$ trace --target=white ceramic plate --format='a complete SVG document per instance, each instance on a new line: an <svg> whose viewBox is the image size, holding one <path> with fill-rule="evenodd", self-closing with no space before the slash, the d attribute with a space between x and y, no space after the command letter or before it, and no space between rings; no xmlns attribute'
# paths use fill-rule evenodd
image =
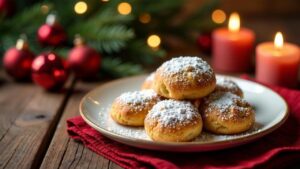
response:
<svg viewBox="0 0 300 169"><path fill-rule="evenodd" d="M122 93L129 91L135 91L140 89L142 83L147 76L143 75L144 76L138 76L116 80L102 85L88 93L82 100L80 104L80 113L84 120L92 127L107 137L116 141L132 146L147 149L167 151L185 152L206 151L217 150L237 146L252 141L265 135L273 131L283 124L288 115L288 108L286 103L283 98L268 88L254 82L232 77L228 77L237 83L243 90L245 99L256 109L256 122L253 128L249 131L235 135L217 135L205 132L204 132L192 142L170 143L156 142L152 141L146 134L143 127L128 127L120 125L113 121L110 116L108 111L114 99ZM218 75L219 78L224 76Z"/></svg>

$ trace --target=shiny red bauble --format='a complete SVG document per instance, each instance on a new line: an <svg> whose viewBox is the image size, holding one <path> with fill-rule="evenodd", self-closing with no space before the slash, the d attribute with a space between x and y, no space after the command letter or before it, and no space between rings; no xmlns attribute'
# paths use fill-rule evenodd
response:
<svg viewBox="0 0 300 169"><path fill-rule="evenodd" d="M58 90L62 88L67 79L68 75L68 73L66 69L62 59L59 56L52 52L51 52L41 54L36 58L35 58L32 64L32 80L38 85L42 87L47 90Z"/></svg>
<svg viewBox="0 0 300 169"><path fill-rule="evenodd" d="M99 53L94 49L90 47L83 43L80 43L75 46L69 53L68 58L68 65L70 69L74 71L76 77L83 79L90 79L94 77L98 74L100 67L101 61L101 57Z"/></svg>
<svg viewBox="0 0 300 169"><path fill-rule="evenodd" d="M61 44L66 41L67 37L65 32L62 26L57 22L56 17L55 15L51 14L47 17L46 23L41 26L38 30L37 35L39 42L43 45L57 46Z"/></svg>
<svg viewBox="0 0 300 169"><path fill-rule="evenodd" d="M212 48L212 40L211 33L209 32L205 33L202 33L202 34L198 36L197 41L197 45L201 52L203 52L205 54L211 54Z"/></svg>
<svg viewBox="0 0 300 169"><path fill-rule="evenodd" d="M33 60L35 56L34 55L28 48L27 43L23 39L19 39L16 46L9 49L5 52L3 59L3 64L4 68L8 74L17 80L26 80L30 79L31 73L31 65Z"/></svg>
<svg viewBox="0 0 300 169"><path fill-rule="evenodd" d="M15 8L15 4L13 0L0 0L0 16L9 16L13 15Z"/></svg>

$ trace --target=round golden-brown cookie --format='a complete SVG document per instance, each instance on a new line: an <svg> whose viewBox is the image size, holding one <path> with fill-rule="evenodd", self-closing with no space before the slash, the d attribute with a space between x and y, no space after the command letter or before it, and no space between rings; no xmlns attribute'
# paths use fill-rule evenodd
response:
<svg viewBox="0 0 300 169"><path fill-rule="evenodd" d="M215 91L231 92L232 93L237 95L243 98L243 92L239 86L233 81L227 78L217 78L217 83Z"/></svg>
<svg viewBox="0 0 300 169"><path fill-rule="evenodd" d="M143 126L144 124L144 120L149 111L157 102L161 100L161 97L158 95L152 90L142 90L144 91L140 91L130 92L124 93L115 99L110 110L110 114L113 120L120 124L124 125L133 126Z"/></svg>
<svg viewBox="0 0 300 169"><path fill-rule="evenodd" d="M157 70L155 74L153 84L153 88L158 94L167 98L183 100L184 99L197 99L205 96L212 92L215 89L216 81L215 75L211 67L205 61L198 57L192 57L186 56L182 57L174 58L162 64Z"/></svg>
<svg viewBox="0 0 300 169"><path fill-rule="evenodd" d="M207 130L217 134L234 134L243 132L251 128L255 121L255 113L253 108L244 100L240 97L230 92L223 92L215 92L211 94L206 98L204 99L204 103L202 108L202 115L204 127Z"/></svg>
<svg viewBox="0 0 300 169"><path fill-rule="evenodd" d="M143 90L152 89L153 81L155 73L156 72L154 72L150 74L145 80L142 85L141 89Z"/></svg>
<svg viewBox="0 0 300 169"><path fill-rule="evenodd" d="M155 141L168 142L183 142L192 140L200 134L202 130L202 121L201 116L198 111L191 103L187 101L169 100L165 100L159 102L150 110L145 119L145 130L148 135L151 139Z"/></svg>

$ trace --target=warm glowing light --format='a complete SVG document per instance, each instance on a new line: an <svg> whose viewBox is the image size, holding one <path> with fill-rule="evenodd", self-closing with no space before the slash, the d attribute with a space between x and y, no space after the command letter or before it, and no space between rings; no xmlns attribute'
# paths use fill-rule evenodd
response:
<svg viewBox="0 0 300 169"><path fill-rule="evenodd" d="M226 19L226 15L224 11L219 9L215 10L214 10L211 16L212 20L216 23L219 24L223 23Z"/></svg>
<svg viewBox="0 0 300 169"><path fill-rule="evenodd" d="M50 54L49 53L48 58L50 61L54 61L55 59L55 55L54 54Z"/></svg>
<svg viewBox="0 0 300 169"><path fill-rule="evenodd" d="M108 2L110 0L102 0L102 2Z"/></svg>
<svg viewBox="0 0 300 169"><path fill-rule="evenodd" d="M123 2L119 4L117 10L118 8L118 12L123 15L127 15L131 13L132 8L130 4L126 2Z"/></svg>
<svg viewBox="0 0 300 169"><path fill-rule="evenodd" d="M274 39L274 44L275 48L280 49L283 47L284 41L283 36L281 32L277 32Z"/></svg>
<svg viewBox="0 0 300 169"><path fill-rule="evenodd" d="M147 43L150 47L155 48L159 46L161 42L161 40L159 36L157 35L150 35L147 40Z"/></svg>
<svg viewBox="0 0 300 169"><path fill-rule="evenodd" d="M57 21L57 16L54 14L52 13L48 15L46 19L46 23L50 25L54 25Z"/></svg>
<svg viewBox="0 0 300 169"><path fill-rule="evenodd" d="M42 5L41 8L41 10L43 14L47 14L49 12L49 8L48 5Z"/></svg>
<svg viewBox="0 0 300 169"><path fill-rule="evenodd" d="M231 14L229 20L228 27L230 31L235 32L239 31L240 27L240 18L238 14L239 13L235 13L235 12Z"/></svg>
<svg viewBox="0 0 300 169"><path fill-rule="evenodd" d="M23 39L18 39L16 44L16 48L19 50L21 50L25 48L28 48L28 45L27 45L25 40Z"/></svg>
<svg viewBox="0 0 300 169"><path fill-rule="evenodd" d="M139 16L139 20L140 22L145 24L150 22L151 21L151 17L149 13L144 13Z"/></svg>
<svg viewBox="0 0 300 169"><path fill-rule="evenodd" d="M78 14L83 14L87 11L88 7L86 2L80 1L76 3L74 7L74 11Z"/></svg>

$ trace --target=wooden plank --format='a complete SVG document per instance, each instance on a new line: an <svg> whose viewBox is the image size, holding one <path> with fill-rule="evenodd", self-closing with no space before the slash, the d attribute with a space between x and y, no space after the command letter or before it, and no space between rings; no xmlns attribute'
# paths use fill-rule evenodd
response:
<svg viewBox="0 0 300 169"><path fill-rule="evenodd" d="M79 115L78 106L79 108L79 103L82 97L88 92L92 89L101 84L99 83L84 83L80 82L75 85L74 91L72 94L63 113L62 117L58 125L54 136L47 152L41 166L42 169L70 168L78 168L82 169L89 168L93 169L100 168L106 169L107 168L119 169L120 167L114 163L95 153L83 146L83 144L75 141L69 138L66 132L67 128L66 127L66 120L71 117Z"/></svg>
<svg viewBox="0 0 300 169"><path fill-rule="evenodd" d="M1 119L0 128L0 134L1 138L0 143L0 168L35 168L40 165L42 159L48 147L50 138L51 138L58 120L61 114L61 110L63 106L68 92L60 93L49 93L31 83L18 83L10 81L2 77L4 79L4 83L0 87L0 103L1 107L0 112ZM70 82L67 86L68 87L72 86Z"/></svg>

